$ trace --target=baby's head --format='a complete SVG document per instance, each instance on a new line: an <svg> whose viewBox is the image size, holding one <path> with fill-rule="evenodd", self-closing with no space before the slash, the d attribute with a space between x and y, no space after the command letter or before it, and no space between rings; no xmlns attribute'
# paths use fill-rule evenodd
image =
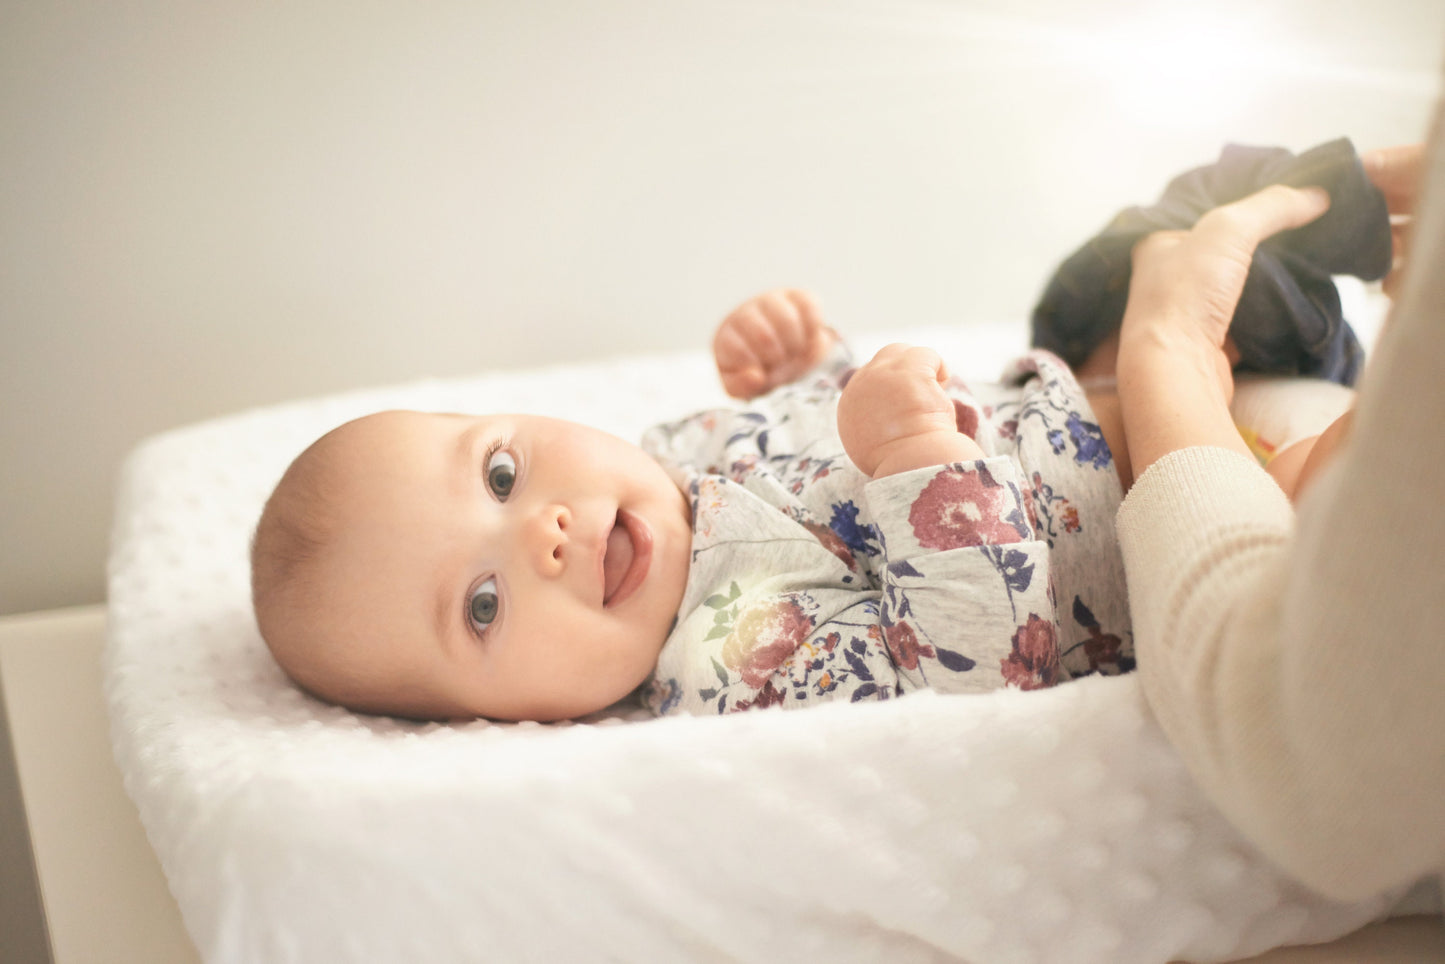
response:
<svg viewBox="0 0 1445 964"><path fill-rule="evenodd" d="M278 662L299 685L321 698L361 711L419 718L566 719L604 708L632 691L650 673L680 605L688 573L691 531L689 503L659 465L641 449L596 429L550 418L516 415L476 416L390 411L351 421L322 437L294 461L265 505L252 546L252 596L261 633Z"/></svg>

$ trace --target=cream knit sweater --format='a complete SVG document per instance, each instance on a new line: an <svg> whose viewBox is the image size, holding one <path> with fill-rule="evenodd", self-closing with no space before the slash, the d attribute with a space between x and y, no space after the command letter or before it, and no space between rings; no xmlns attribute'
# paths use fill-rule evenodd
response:
<svg viewBox="0 0 1445 964"><path fill-rule="evenodd" d="M1153 710L1196 778L1228 817L1285 869L1328 896L1355 900L1445 869L1445 125L1437 122L1416 218L1416 234L1404 290L1361 383L1354 437L1293 510L1271 479L1249 460L1221 448L1188 448L1159 460L1135 483L1118 516L1142 681Z"/></svg>

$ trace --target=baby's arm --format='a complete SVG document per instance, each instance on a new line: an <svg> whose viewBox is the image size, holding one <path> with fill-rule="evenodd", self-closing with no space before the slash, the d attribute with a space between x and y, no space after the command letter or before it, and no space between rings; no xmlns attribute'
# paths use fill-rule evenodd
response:
<svg viewBox="0 0 1445 964"><path fill-rule="evenodd" d="M838 429L849 458L872 479L863 490L880 535L884 558L879 622L904 690L928 686L946 692L978 692L1010 685L1028 689L1055 684L1061 677L1058 627L1049 587L1049 548L1028 521L1024 484L1016 464L1006 456L987 457L976 441L958 430L954 405L942 387L948 375L941 358L930 349L894 344L883 349L847 383L838 404Z"/></svg>
<svg viewBox="0 0 1445 964"><path fill-rule="evenodd" d="M931 349L894 343L884 348L849 380L838 403L838 431L848 456L861 471L874 479L929 466L981 459L986 456L975 440L959 432L953 402L941 387L949 376L941 358Z"/></svg>
<svg viewBox="0 0 1445 964"><path fill-rule="evenodd" d="M713 338L714 359L724 388L733 398L748 400L801 377L822 361L837 338L835 333L824 324L815 300L806 292L795 289L778 289L749 299L732 311L720 324Z"/></svg>

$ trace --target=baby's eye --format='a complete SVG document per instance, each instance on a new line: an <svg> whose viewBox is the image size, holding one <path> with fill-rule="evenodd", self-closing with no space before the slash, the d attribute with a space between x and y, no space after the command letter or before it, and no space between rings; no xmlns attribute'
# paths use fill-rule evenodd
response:
<svg viewBox="0 0 1445 964"><path fill-rule="evenodd" d="M516 463L512 455L499 449L488 456L485 467L487 484L500 501L505 501L512 489L516 479Z"/></svg>
<svg viewBox="0 0 1445 964"><path fill-rule="evenodd" d="M469 616L474 627L480 631L485 631L499 614L500 602L495 579L489 578L477 586L473 591L468 601Z"/></svg>

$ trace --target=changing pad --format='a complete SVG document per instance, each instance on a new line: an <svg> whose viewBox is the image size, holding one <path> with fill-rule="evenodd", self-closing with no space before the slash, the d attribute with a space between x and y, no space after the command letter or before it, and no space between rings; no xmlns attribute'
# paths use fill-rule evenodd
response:
<svg viewBox="0 0 1445 964"><path fill-rule="evenodd" d="M888 702L657 721L620 708L575 724L418 724L352 714L311 699L289 684L260 641L249 606L247 543L264 498L291 458L330 426L378 408L530 412L576 418L634 440L650 423L724 401L705 351L413 384L277 406L166 433L140 444L124 465L111 553L106 683L116 759L196 945L207 961L740 960L1083 962L1225 961L1284 944L1327 941L1389 912L1394 895L1352 904L1331 903L1288 880L1232 829L1201 795L1150 714L1135 677L1091 678L1045 691L945 697L924 693ZM1022 325L891 334L939 347L960 375L987 378L1024 345ZM860 359L885 338L854 340Z"/></svg>

